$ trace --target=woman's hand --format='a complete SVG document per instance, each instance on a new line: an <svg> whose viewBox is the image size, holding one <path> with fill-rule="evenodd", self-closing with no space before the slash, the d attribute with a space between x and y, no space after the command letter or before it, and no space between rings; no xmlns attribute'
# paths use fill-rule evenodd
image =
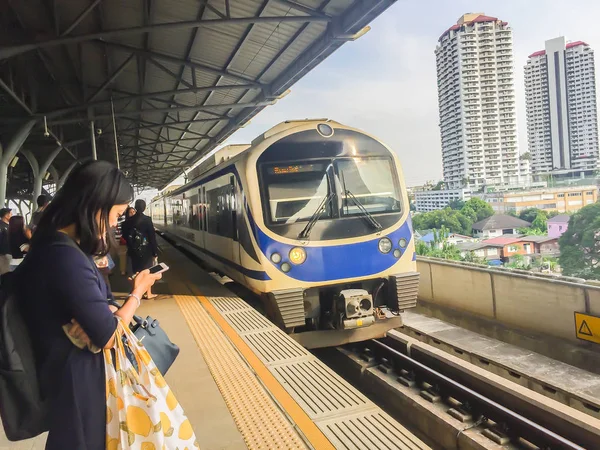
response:
<svg viewBox="0 0 600 450"><path fill-rule="evenodd" d="M85 332L78 322L74 319L72 319L71 322L73 325L69 331L69 335L77 339L83 341L86 345L90 345L91 341L89 337Z"/></svg>
<svg viewBox="0 0 600 450"><path fill-rule="evenodd" d="M153 286L156 281L162 278L162 273L155 274L151 274L149 270L145 269L134 276L133 281L133 293L141 297L145 292Z"/></svg>

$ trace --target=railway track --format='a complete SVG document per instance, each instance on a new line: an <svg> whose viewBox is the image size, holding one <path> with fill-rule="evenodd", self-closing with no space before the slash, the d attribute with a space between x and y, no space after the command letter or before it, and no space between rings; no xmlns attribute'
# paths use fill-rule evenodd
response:
<svg viewBox="0 0 600 450"><path fill-rule="evenodd" d="M440 448L462 450L481 449L591 449L600 449L600 421L583 413L489 372L397 331L393 331L385 338L322 351L321 355L339 374L352 381L403 423L408 423L425 439ZM191 259L198 263L199 259L173 240L163 235L170 243L175 245Z"/></svg>
<svg viewBox="0 0 600 450"><path fill-rule="evenodd" d="M340 371L385 406L395 415L408 421L423 434L444 449L480 449L495 448L538 449L600 449L600 421L585 414L493 374L394 330L385 339L373 340L349 347L336 349L337 355L326 357Z"/></svg>

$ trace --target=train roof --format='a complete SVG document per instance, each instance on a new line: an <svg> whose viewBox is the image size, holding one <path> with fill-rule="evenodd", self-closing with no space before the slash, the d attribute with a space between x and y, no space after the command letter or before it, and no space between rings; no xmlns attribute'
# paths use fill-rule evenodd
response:
<svg viewBox="0 0 600 450"><path fill-rule="evenodd" d="M327 118L316 118L308 119L287 120L276 125L266 131L255 138L251 144L235 144L224 146L215 152L195 168L189 172L188 177L191 183L201 175L207 172L229 160L240 155L265 140L283 131L311 123L317 125L321 123L325 123L337 125L343 125L340 123ZM186 186L177 186L177 188L163 191L161 197L178 190Z"/></svg>

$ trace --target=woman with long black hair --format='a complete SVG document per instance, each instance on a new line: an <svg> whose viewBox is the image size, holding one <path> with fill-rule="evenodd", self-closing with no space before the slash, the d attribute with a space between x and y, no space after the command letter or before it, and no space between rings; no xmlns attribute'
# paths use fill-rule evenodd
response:
<svg viewBox="0 0 600 450"><path fill-rule="evenodd" d="M146 204L144 200L138 199L135 203L135 214L124 222L122 226L122 236L127 241L128 255L131 259L132 267L132 271L135 273L149 268L156 263L158 252L154 227L151 218L143 214L146 208ZM143 297L147 299L152 299L157 297L149 288Z"/></svg>
<svg viewBox="0 0 600 450"><path fill-rule="evenodd" d="M133 281L133 289L120 310L108 305L112 295L93 261L94 257L108 254L110 240L115 239L110 231L133 198L133 189L121 172L108 162L96 161L83 164L75 169L44 212L32 239L30 251L15 272L15 289L31 336L42 394L49 399L51 408L46 450L104 450L106 437L106 383L103 353L83 350L74 345L73 340L86 343L90 348L113 348L118 316L127 327L140 304L140 298L161 275L151 275L148 270L141 271Z"/></svg>

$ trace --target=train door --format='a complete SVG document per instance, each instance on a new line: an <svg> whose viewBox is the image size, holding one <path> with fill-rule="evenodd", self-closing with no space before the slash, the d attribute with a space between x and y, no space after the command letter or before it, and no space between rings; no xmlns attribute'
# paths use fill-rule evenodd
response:
<svg viewBox="0 0 600 450"><path fill-rule="evenodd" d="M232 248L232 260L235 264L240 265L241 259L240 253L239 232L239 220L244 218L240 209L241 201L239 201L240 188L236 184L235 176L231 175L230 178L230 185L229 206L231 217L231 226Z"/></svg>
<svg viewBox="0 0 600 450"><path fill-rule="evenodd" d="M205 243L207 226L206 207L206 191L205 187L201 186L198 191L198 211L197 211L199 222L199 240L198 244L203 250L205 247Z"/></svg>

